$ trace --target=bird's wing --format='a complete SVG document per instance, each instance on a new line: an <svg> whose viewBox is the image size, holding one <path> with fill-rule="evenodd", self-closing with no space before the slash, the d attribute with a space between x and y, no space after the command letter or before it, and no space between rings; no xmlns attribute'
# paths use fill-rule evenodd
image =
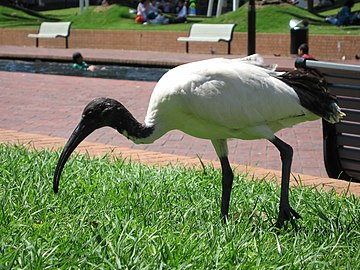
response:
<svg viewBox="0 0 360 270"><path fill-rule="evenodd" d="M264 59L261 55L257 54L255 54L241 58L236 59L232 59L232 61L238 61L246 63L260 67L265 69L269 71L273 76L277 76L278 75L283 74L283 72L276 72L277 64L265 64Z"/></svg>
<svg viewBox="0 0 360 270"><path fill-rule="evenodd" d="M149 104L148 114L146 118L146 122L156 123L163 122L167 116L174 126L185 125L191 117L193 126L197 121L203 125L207 123L212 127L235 132L251 127L255 129L265 126L275 126L282 129L284 122L287 126L291 126L291 121L285 120L309 113L300 104L295 91L286 84L271 75L272 71L242 60L231 60L218 58L196 62L177 67L164 75L155 88ZM157 117L163 118L158 122Z"/></svg>

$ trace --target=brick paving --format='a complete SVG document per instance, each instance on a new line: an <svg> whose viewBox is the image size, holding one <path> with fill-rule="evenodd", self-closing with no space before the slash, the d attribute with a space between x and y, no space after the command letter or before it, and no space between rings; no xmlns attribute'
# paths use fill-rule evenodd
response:
<svg viewBox="0 0 360 270"><path fill-rule="evenodd" d="M87 62L92 63L104 63L130 65L140 65L161 66L172 67L189 62L219 57L234 58L244 57L244 55L192 54L166 52L150 51L142 51L108 50L85 49L87 48L79 49L37 48L31 47L6 46L0 46L0 59L7 59L43 60L72 61L72 54L80 50ZM294 65L294 58L284 57L266 56L264 60L268 63L277 63L282 70L292 69ZM350 59L347 63L354 63Z"/></svg>
<svg viewBox="0 0 360 270"><path fill-rule="evenodd" d="M139 120L143 120L146 113L148 101L155 83L149 82L102 79L19 73L0 72L0 98L2 102L0 109L0 141L13 143L17 141L22 143L29 142L38 147L57 147L62 146L78 122L83 108L91 99L101 96L108 96L121 101ZM111 150L115 153L148 164L161 163L172 161L194 165L199 163L197 155L207 162L216 163L217 157L210 142L191 137L178 131L170 132L151 145L136 145L109 128L103 128L90 135L80 150L90 152L94 154L107 152ZM294 147L294 162L292 171L295 177L300 174L304 183L318 185L327 188L336 187L340 193L348 188L347 182L332 179L328 179L324 167L322 153L322 133L320 120L301 124L291 129L286 129L277 134ZM271 144L264 140L252 141L231 140L229 144L230 160L238 170L251 170L256 176L273 175L279 178L280 161L279 154ZM146 52L99 50L81 50L85 57L90 56L93 61L104 62L112 55L112 61L123 62L150 61L157 64L176 65L184 62L207 58L209 55L176 54L153 52ZM0 47L0 56L15 57L20 57L24 54L34 58L69 57L71 50L6 47ZM293 59L280 59L266 58L267 62L273 61L281 64L280 68L285 69L292 68ZM351 183L349 192L359 194L359 184Z"/></svg>

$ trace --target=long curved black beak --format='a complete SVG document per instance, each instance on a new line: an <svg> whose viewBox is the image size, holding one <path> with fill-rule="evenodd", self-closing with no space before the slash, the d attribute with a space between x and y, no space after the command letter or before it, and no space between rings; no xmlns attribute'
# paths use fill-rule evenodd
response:
<svg viewBox="0 0 360 270"><path fill-rule="evenodd" d="M97 128L91 125L87 124L82 120L75 129L69 139L65 145L58 162L55 170L53 182L53 189L55 193L57 193L61 174L65 164L71 154L81 142Z"/></svg>

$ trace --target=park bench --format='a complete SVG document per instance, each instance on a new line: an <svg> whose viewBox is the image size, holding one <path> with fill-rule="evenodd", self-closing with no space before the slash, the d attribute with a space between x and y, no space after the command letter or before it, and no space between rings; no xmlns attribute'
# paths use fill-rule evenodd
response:
<svg viewBox="0 0 360 270"><path fill-rule="evenodd" d="M32 38L36 38L36 47L38 47L39 43L39 38L56 38L61 37L66 39L66 48L68 48L68 38L70 34L70 30L71 22L42 22L40 26L38 34L28 34L28 37Z"/></svg>
<svg viewBox="0 0 360 270"><path fill-rule="evenodd" d="M296 68L307 68L314 69L323 76L328 86L329 91L337 97L339 105L342 110L346 115L340 122L334 125L323 121L323 146L325 166L329 177L360 182L360 66L355 65L341 64L298 58L295 64Z"/></svg>
<svg viewBox="0 0 360 270"><path fill-rule="evenodd" d="M189 51L189 42L228 42L228 54L232 53L231 52L231 41L232 41L235 24L193 24L190 29L188 37L178 37L177 41L186 42L186 53L190 52Z"/></svg>

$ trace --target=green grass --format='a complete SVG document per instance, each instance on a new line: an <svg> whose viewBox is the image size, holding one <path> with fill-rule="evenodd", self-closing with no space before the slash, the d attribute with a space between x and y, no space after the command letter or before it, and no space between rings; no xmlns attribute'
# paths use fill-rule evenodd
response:
<svg viewBox="0 0 360 270"><path fill-rule="evenodd" d="M86 13L79 14L79 8L72 8L60 10L26 13L22 10L11 9L0 5L0 27L13 28L37 28L42 21L73 21L73 29L91 29L114 30L149 30L172 31L188 31L192 23L237 23L235 31L240 32L247 32L247 20L248 6L244 5L234 12L229 12L218 17L208 18L201 16L193 17L189 17L189 24L161 25L143 25L134 23L135 14L129 14L129 8L124 6L114 5L107 9L102 9L95 6L91 6ZM310 34L352 35L356 35L360 34L360 26L338 27L327 24L324 20L325 16L336 14L338 9L327 11L320 14L311 13L307 11L288 4L283 4L279 5L274 5L258 7L256 13L257 33L289 33L289 28L288 24L291 18L300 19L306 19L310 22L310 26L309 30ZM360 10L360 4L358 2L352 10Z"/></svg>
<svg viewBox="0 0 360 270"><path fill-rule="evenodd" d="M219 218L221 173L211 167L200 170L179 167L148 167L118 159L114 161L106 157L91 159L84 155L75 155L68 161L62 176L59 195L52 192L52 178L59 154L48 151L29 151L24 148L0 145L0 269L214 269L360 269L360 199L354 196L339 196L332 192L316 191L305 187L293 188L291 192L291 203L304 218L297 223L301 226L297 233L289 227L278 232L272 225L277 214L279 187L275 183L262 180L253 181L248 175L236 175L230 211L233 215L228 225L224 225Z"/></svg>

